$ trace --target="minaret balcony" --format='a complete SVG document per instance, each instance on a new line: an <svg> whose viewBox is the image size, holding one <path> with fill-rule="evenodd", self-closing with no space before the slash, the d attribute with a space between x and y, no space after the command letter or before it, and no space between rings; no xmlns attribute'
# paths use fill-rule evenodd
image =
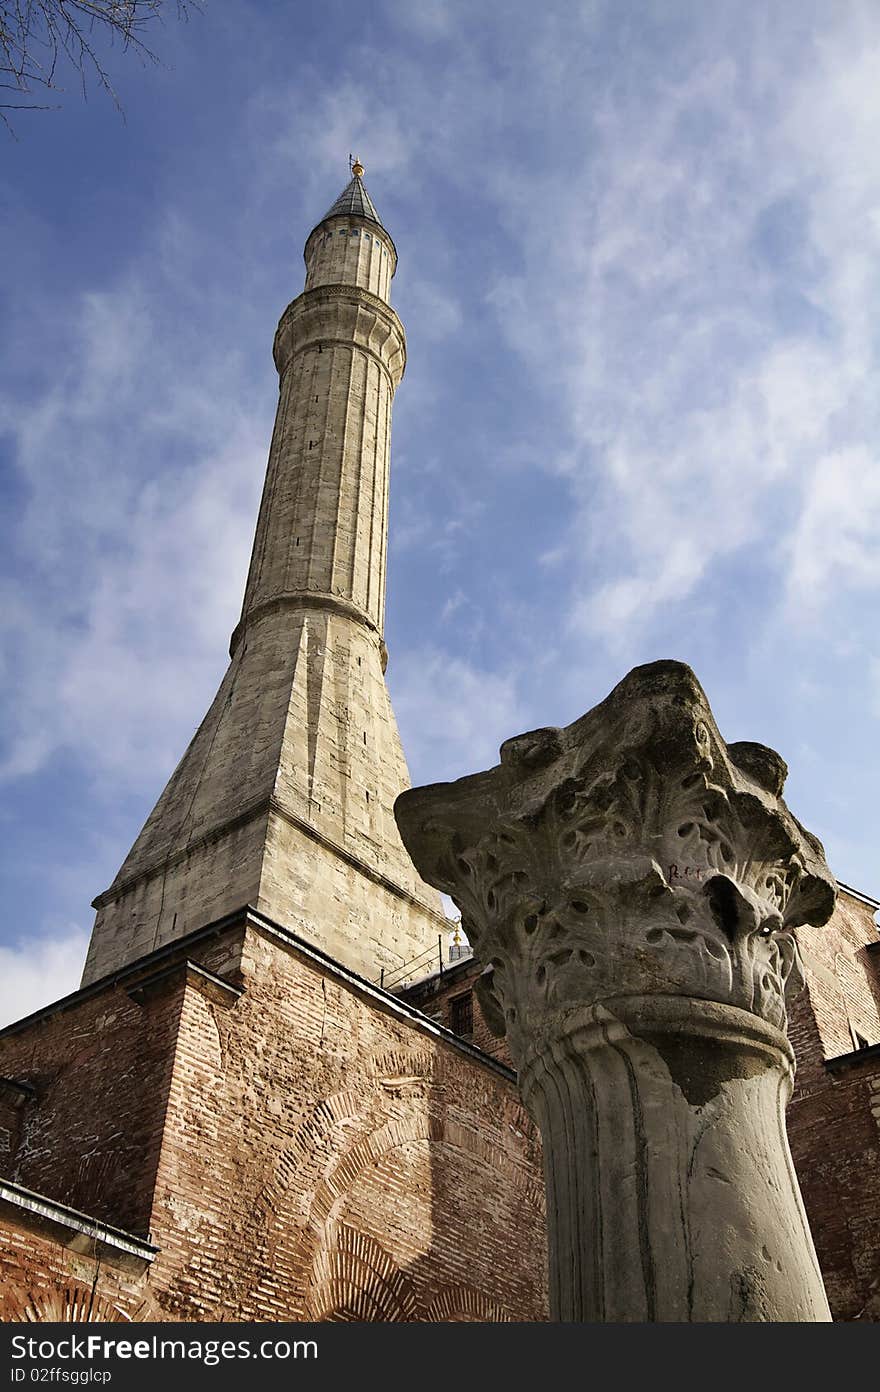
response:
<svg viewBox="0 0 880 1392"><path fill-rule="evenodd" d="M396 390L405 370L406 342L403 326L395 311L379 297L360 288L346 285L325 285L304 292L291 303L282 315L274 341L273 352L279 376L283 375L295 355L311 348L318 351L333 345L358 349L372 358L387 376L392 390Z"/></svg>

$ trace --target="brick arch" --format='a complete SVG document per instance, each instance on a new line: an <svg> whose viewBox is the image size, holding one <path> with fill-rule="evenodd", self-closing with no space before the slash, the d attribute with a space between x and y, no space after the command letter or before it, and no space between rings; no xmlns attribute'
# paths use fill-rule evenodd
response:
<svg viewBox="0 0 880 1392"><path fill-rule="evenodd" d="M276 1272L283 1267L294 1310L300 1313L311 1300L317 1271L347 1194L362 1173L405 1144L445 1145L470 1155L517 1191L523 1203L543 1214L543 1186L514 1162L505 1150L452 1119L432 1112L426 1099L419 1109L388 1116L389 1095L382 1090L383 1080L423 1078L429 1083L443 1082L448 1072L457 1081L444 1059L425 1051L385 1050L371 1058L369 1069L375 1087L345 1089L322 1100L299 1127L293 1140L277 1160L273 1176L255 1202L249 1228L262 1275L250 1292L257 1297L274 1292ZM529 1128L531 1124L517 1098L510 1098L508 1120ZM297 1215L290 1196L295 1189L312 1196ZM348 1133L354 1137L343 1150L340 1141ZM327 1308L348 1309L344 1304Z"/></svg>
<svg viewBox="0 0 880 1392"><path fill-rule="evenodd" d="M353 1088L340 1091L321 1100L297 1129L291 1143L277 1158L271 1178L258 1195L254 1204L251 1231L257 1233L267 1228L296 1181L301 1183L304 1175L319 1173L323 1158L329 1159L339 1142L339 1134L349 1128L361 1127L367 1121L371 1106L362 1089Z"/></svg>
<svg viewBox="0 0 880 1392"><path fill-rule="evenodd" d="M409 1115L390 1120L353 1145L316 1187L309 1211L307 1225L301 1234L291 1261L291 1274L293 1285L304 1307L312 1305L315 1279L338 1226L338 1215L352 1186L363 1172L403 1145L414 1143L431 1143L429 1117Z"/></svg>
<svg viewBox="0 0 880 1392"><path fill-rule="evenodd" d="M5 1294L0 1301L0 1319L4 1322L130 1322L131 1317L109 1300L94 1294L90 1286L72 1280L52 1288Z"/></svg>
<svg viewBox="0 0 880 1392"><path fill-rule="evenodd" d="M313 1284L308 1303L308 1318L315 1321L344 1320L391 1322L406 1322L417 1319L416 1302L411 1283L384 1248L371 1237L345 1224L334 1225L332 1245L320 1255L313 1272Z"/></svg>
<svg viewBox="0 0 880 1392"><path fill-rule="evenodd" d="M308 1319L317 1321L440 1322L471 1322L492 1323L511 1322L511 1315L505 1308L479 1291L462 1284L449 1285L440 1290L425 1308L420 1308L411 1280L398 1268L389 1254L375 1239L344 1223L334 1225L332 1246L322 1254L315 1266L315 1282L307 1313Z"/></svg>
<svg viewBox="0 0 880 1392"><path fill-rule="evenodd" d="M463 1285L446 1286L428 1306L423 1318L425 1322L481 1322L486 1323L513 1322L509 1312L477 1290Z"/></svg>
<svg viewBox="0 0 880 1392"><path fill-rule="evenodd" d="M506 1154L472 1131L444 1118L429 1114L417 1114L392 1119L349 1149L316 1189L309 1213L308 1224L290 1264L292 1278L304 1304L311 1303L315 1276L337 1223L339 1212L348 1193L362 1173L383 1160L392 1152L407 1144L446 1145L472 1155L503 1177L519 1192L523 1200L542 1212L542 1192L537 1184L523 1175Z"/></svg>
<svg viewBox="0 0 880 1392"><path fill-rule="evenodd" d="M291 1222L290 1193L297 1189L305 1190L304 1197L317 1186L322 1168L328 1164L348 1132L360 1132L371 1125L371 1114L382 1099L360 1087L341 1090L322 1099L299 1125L289 1146L277 1157L272 1176L255 1199L244 1242L257 1253L257 1269L263 1273L249 1293L259 1296L271 1288L278 1248L293 1225L297 1244L309 1244L310 1206L304 1207L298 1221ZM238 1304L237 1291L227 1291L225 1303L231 1306ZM299 1280L293 1280L297 1295L302 1296ZM293 1259L298 1278L300 1265L297 1255Z"/></svg>
<svg viewBox="0 0 880 1392"><path fill-rule="evenodd" d="M316 1188L309 1215L310 1226L323 1223L334 1216L334 1210L363 1171L383 1159L391 1151L409 1142L423 1142L448 1145L472 1155L510 1183L530 1205L541 1211L541 1191L537 1183L526 1177L505 1152L472 1130L444 1117L426 1113L392 1118L345 1152L337 1165Z"/></svg>

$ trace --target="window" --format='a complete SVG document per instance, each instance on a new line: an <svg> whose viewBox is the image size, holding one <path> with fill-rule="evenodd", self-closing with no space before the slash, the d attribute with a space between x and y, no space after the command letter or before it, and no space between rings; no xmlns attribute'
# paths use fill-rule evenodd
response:
<svg viewBox="0 0 880 1392"><path fill-rule="evenodd" d="M470 991L450 999L449 1027L455 1034L466 1035L473 1033L473 1010L472 995Z"/></svg>

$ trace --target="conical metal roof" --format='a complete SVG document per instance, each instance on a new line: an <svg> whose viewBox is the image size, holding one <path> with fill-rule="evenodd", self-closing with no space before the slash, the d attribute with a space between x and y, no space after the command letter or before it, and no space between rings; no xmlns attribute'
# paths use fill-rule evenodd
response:
<svg viewBox="0 0 880 1392"><path fill-rule="evenodd" d="M320 221L339 215L356 215L370 220L381 226L383 225L360 176L356 174Z"/></svg>

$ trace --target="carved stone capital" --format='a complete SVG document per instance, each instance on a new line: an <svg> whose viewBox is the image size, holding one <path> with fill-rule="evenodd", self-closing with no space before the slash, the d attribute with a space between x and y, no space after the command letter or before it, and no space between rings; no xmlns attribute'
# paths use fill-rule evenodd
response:
<svg viewBox="0 0 880 1392"><path fill-rule="evenodd" d="M542 729L504 743L498 768L456 782L403 792L394 807L404 842L423 878L453 896L484 970L479 993L491 1027L507 1035L523 1098L542 1131L547 1199L551 1311L559 1320L821 1320L830 1318L785 1135L784 1107L791 1090L794 1057L784 1034L786 988L800 976L793 927L829 919L836 891L820 844L791 815L781 797L786 768L779 756L758 744L725 745L694 673L680 663L660 662L633 670L603 703L566 729Z"/></svg>
<svg viewBox="0 0 880 1392"><path fill-rule="evenodd" d="M696 676L683 663L659 662L633 670L600 705L566 728L539 730L505 742L500 765L486 773L402 794L395 807L403 839L423 878L450 894L462 912L463 928L487 967L478 990L491 1027L508 1036L515 1056L550 1024L547 1017L574 1005L595 1004L621 996L683 995L726 1003L760 1016L779 1029L786 1025L785 990L801 976L791 927L828 920L836 890L819 842L800 826L781 798L786 766L776 753L758 744L724 744Z"/></svg>

